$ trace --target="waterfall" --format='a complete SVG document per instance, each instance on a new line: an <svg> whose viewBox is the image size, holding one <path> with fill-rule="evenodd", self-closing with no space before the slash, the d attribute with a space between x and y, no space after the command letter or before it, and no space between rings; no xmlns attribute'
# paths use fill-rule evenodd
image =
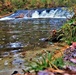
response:
<svg viewBox="0 0 76 75"><path fill-rule="evenodd" d="M36 11L32 14L32 18L39 18L39 14L38 11Z"/></svg>
<svg viewBox="0 0 76 75"><path fill-rule="evenodd" d="M18 19L21 18L19 19L23 18L21 19L27 19L40 18L66 18L64 19L68 18L72 18L74 14L74 12L71 12L66 9L65 10L62 8L51 8L53 9L50 8L48 9L44 9L30 10L19 10L14 13L11 15L1 18L0 17L0 21L5 20L9 20ZM21 14L25 15L22 17L20 17Z"/></svg>
<svg viewBox="0 0 76 75"><path fill-rule="evenodd" d="M54 18L58 10L57 8L56 10L49 11L51 12L49 13L51 18Z"/></svg>

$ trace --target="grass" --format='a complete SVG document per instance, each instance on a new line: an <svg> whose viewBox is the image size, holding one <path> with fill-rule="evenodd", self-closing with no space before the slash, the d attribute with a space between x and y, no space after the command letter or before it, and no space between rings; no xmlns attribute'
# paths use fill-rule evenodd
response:
<svg viewBox="0 0 76 75"><path fill-rule="evenodd" d="M76 31L76 25L75 27L76 23L75 25L76 19L72 19L70 20L66 23L66 24L62 26L62 32L63 36L62 40L69 44L69 46L72 42L76 42L76 33L75 35ZM69 35L69 33L70 33L70 34ZM61 35L61 34L60 33L60 35ZM67 37L67 38L66 39L66 37Z"/></svg>
<svg viewBox="0 0 76 75"><path fill-rule="evenodd" d="M51 68L58 70L58 68L62 68L62 66L64 65L63 57L62 57L63 48L62 51L59 50L59 52L57 54L54 54L54 51L52 50L52 51L48 51L46 50L46 51L43 51L43 53L41 53L42 55L39 56L39 57L34 59L32 58L32 60L28 62L28 64L25 66L30 67L29 72L30 70L34 70L34 71L40 71L40 70L43 70L46 69L50 67ZM56 50L55 50L56 51ZM59 54L60 53L60 54ZM59 55L59 56L58 56Z"/></svg>

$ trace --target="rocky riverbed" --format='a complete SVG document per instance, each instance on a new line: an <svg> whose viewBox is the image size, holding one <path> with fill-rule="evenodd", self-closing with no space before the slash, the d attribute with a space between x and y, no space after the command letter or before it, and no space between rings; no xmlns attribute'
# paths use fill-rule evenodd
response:
<svg viewBox="0 0 76 75"><path fill-rule="evenodd" d="M48 44L46 48L38 48L31 50L20 52L13 55L14 54L10 55L10 54L7 56L0 58L0 63L1 67L0 65L0 70L13 69L11 68L21 67L18 63L26 63L28 59L29 61L31 58L35 58L37 56L42 55L40 54L44 51L42 50L46 50L49 51L56 50L60 49L65 46L64 42L63 44L59 43L53 43L55 44L49 43L51 44ZM19 60L18 61L18 59L19 59ZM22 65L23 64L21 64L21 65Z"/></svg>
<svg viewBox="0 0 76 75"><path fill-rule="evenodd" d="M76 53L74 48L74 50L70 50L73 48L64 43L54 43L54 44L50 42L47 46L46 48L38 48L31 50L25 51L12 55L7 56L2 58L0 58L0 63L1 61L0 66L1 64L0 69L1 70L0 75L2 75L6 73L8 73L5 75L9 75L14 71L16 71L14 70L21 72L19 73L23 74L22 68L23 69L25 70L29 68L24 65L28 63L27 61L29 60L30 61L32 59L40 57L43 53L43 51L51 51L49 52L54 51L57 53L54 55L54 57L57 56L55 57L59 56L57 57L61 56L61 51L59 54L58 51L61 50L64 55L63 54L64 58L64 61L66 65L65 66L63 71L67 70L67 71L62 74L59 74L60 75L65 75L66 74L71 75L67 72L70 72L68 70L75 71L76 67L75 66L75 62L72 61L73 58L74 60L75 54ZM44 71L38 72L38 75L42 75L43 73L47 71L48 70ZM54 72L50 73L52 72L49 73L55 75L59 75L57 74L58 73L54 74ZM48 68L49 70L53 71L57 72L55 70L52 70ZM72 64L68 63L71 62L72 62ZM61 71L59 70L59 72L63 72ZM48 74L49 72L46 73ZM70 58L69 56L70 54Z"/></svg>

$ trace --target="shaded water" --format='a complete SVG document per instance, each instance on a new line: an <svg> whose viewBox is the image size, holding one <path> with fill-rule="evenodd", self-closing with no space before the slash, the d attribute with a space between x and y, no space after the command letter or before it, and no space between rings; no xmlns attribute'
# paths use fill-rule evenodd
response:
<svg viewBox="0 0 76 75"><path fill-rule="evenodd" d="M52 19L47 18L49 19L29 19L27 20L23 19L19 19L7 21L1 21L0 24L0 51L9 51L14 50L15 52L23 50L28 50L30 48L39 47L43 46L42 42L38 39L47 38L49 35L51 30L54 29L59 29L63 24L66 20L67 19L59 19L61 18L56 19L56 18L54 19L50 18Z"/></svg>

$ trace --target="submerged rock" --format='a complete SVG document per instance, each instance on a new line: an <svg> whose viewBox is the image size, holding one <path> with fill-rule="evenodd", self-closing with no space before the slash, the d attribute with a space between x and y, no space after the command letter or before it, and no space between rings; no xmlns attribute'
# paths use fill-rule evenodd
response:
<svg viewBox="0 0 76 75"><path fill-rule="evenodd" d="M10 55L9 52L4 52L3 54L2 52L2 57L8 57Z"/></svg>
<svg viewBox="0 0 76 75"><path fill-rule="evenodd" d="M15 17L16 18L23 18L24 16L24 14L22 12L20 15Z"/></svg>
<svg viewBox="0 0 76 75"><path fill-rule="evenodd" d="M37 75L54 75L54 73L46 71L39 71Z"/></svg>
<svg viewBox="0 0 76 75"><path fill-rule="evenodd" d="M38 40L40 41L45 42L50 40L47 38L42 38Z"/></svg>
<svg viewBox="0 0 76 75"><path fill-rule="evenodd" d="M23 67L24 67L24 60L20 58L15 58L12 63L15 67L20 67L18 68Z"/></svg>

